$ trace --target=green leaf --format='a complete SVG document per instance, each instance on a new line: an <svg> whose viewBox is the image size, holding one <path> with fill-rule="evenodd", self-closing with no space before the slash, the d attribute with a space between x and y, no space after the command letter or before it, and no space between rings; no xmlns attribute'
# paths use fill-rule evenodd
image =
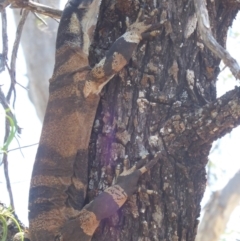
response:
<svg viewBox="0 0 240 241"><path fill-rule="evenodd" d="M13 140L16 134L17 130L18 126L17 128L17 123L15 118L13 118L9 115L6 113L10 112L10 109L6 109L5 112L5 116L7 121L9 122L10 128L9 134L6 141L3 146L3 147L0 148L0 149L2 152L3 153L7 153L8 148L11 143Z"/></svg>
<svg viewBox="0 0 240 241"><path fill-rule="evenodd" d="M7 221L4 216L3 217L0 213L0 221L2 224L3 229L2 232L2 236L1 241L6 241L7 237L8 230L7 225Z"/></svg>
<svg viewBox="0 0 240 241"><path fill-rule="evenodd" d="M7 208L7 209L3 207L0 207L0 221L2 224L3 228L3 232L2 237L0 241L6 241L7 237L8 230L7 221L9 219L11 219L16 225L19 231L19 232L23 232L23 231L20 226L18 222L15 218L12 212L14 212L10 209L12 208ZM24 237L22 234L22 238L21 236L22 241L24 241Z"/></svg>

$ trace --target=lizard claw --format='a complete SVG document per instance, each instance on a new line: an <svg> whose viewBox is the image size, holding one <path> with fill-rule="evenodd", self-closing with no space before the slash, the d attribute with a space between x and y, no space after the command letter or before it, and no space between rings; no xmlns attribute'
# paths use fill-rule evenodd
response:
<svg viewBox="0 0 240 241"><path fill-rule="evenodd" d="M127 194L127 196L131 196L134 193L139 190L138 187L138 181L141 175L151 169L157 162L161 156L161 152L157 152L151 161L147 162L147 156L142 157L142 159L131 168L122 172L116 181L116 184L120 185ZM147 191L150 193L154 193L154 191Z"/></svg>
<svg viewBox="0 0 240 241"><path fill-rule="evenodd" d="M146 172L152 168L157 162L160 158L161 156L161 152L157 152L154 156L152 160L146 164L146 165L139 169L141 173L142 174Z"/></svg>
<svg viewBox="0 0 240 241"><path fill-rule="evenodd" d="M145 8L143 7L141 7L139 11L138 16L136 22L139 22L146 21L146 19L151 19L159 13L159 9L156 8L149 13L147 17L147 15L145 15Z"/></svg>
<svg viewBox="0 0 240 241"><path fill-rule="evenodd" d="M138 192L145 193L149 195L156 194L157 196L158 192L154 190L152 190L146 189L142 187L139 187L138 190Z"/></svg>
<svg viewBox="0 0 240 241"><path fill-rule="evenodd" d="M143 41L144 40L148 39L152 37L155 37L161 34L161 31L159 30L152 30L154 31L143 33L142 36Z"/></svg>

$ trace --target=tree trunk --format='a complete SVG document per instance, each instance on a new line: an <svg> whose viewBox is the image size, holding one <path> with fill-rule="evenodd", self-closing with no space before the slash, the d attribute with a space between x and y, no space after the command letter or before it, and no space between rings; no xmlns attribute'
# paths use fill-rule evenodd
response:
<svg viewBox="0 0 240 241"><path fill-rule="evenodd" d="M97 230L93 239L98 241L109 240L139 240L193 241L196 235L200 210L200 204L206 185L206 173L205 168L212 142L239 124L239 117L233 118L233 113L229 111L230 99L237 103L237 111L239 111L239 89L225 95L220 101L216 101L216 79L219 72L219 60L203 44L196 27L197 23L193 1L175 0L164 1L160 0L133 1L127 0L103 0L99 17L99 22L90 58L92 64L97 63L104 55L114 41L125 32L126 27L125 16L129 17L131 23L136 19L141 6L147 10L160 7L158 20L164 23L159 36L149 41L142 41L128 66L108 84L103 92L93 129L89 147L90 175L88 197L90 202L99 192L111 185L115 173L127 154L132 165L144 154L153 155L156 151L164 150L166 154L150 173L141 178L140 185L157 191L158 195L137 194L127 202L122 209L112 217L103 221ZM211 26L214 36L221 45L225 46L226 36L228 28L231 24L239 8L239 4L232 1L217 0L213 1L208 0L207 5L210 17Z"/></svg>
<svg viewBox="0 0 240 241"><path fill-rule="evenodd" d="M47 24L47 26L32 13L29 15L25 24L23 34L21 40L21 45L23 49L24 55L26 62L27 71L27 75L29 79L29 98L33 103L36 109L37 115L42 122L43 120L48 98L48 81L52 75L53 71L54 64L55 58L55 42L57 29L58 25L57 21L47 17L41 16ZM41 0L41 3L58 8L60 0ZM13 11L15 20L17 25L19 23L20 15L21 10L17 9Z"/></svg>

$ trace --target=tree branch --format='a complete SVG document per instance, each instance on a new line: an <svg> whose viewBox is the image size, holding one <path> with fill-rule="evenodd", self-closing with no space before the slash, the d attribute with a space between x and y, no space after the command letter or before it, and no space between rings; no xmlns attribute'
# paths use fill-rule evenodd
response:
<svg viewBox="0 0 240 241"><path fill-rule="evenodd" d="M199 227L198 234L195 241L218 241L221 235L224 231L229 220L230 216L233 211L238 205L240 201L240 170L235 175L222 190L214 193L211 199L205 208L205 212L202 220Z"/></svg>
<svg viewBox="0 0 240 241"><path fill-rule="evenodd" d="M1 11L5 9L9 4L10 6L11 1L9 0L0 0L0 9Z"/></svg>
<svg viewBox="0 0 240 241"><path fill-rule="evenodd" d="M8 44L7 43L7 32L5 28L7 27L5 8L0 12L2 13L3 27L3 62L4 60L3 66L8 68L11 80L11 85L8 92L6 98L0 87L0 102L5 110L6 114L5 123L5 130L4 145L2 149L3 153L3 159L4 171L6 182L7 188L9 195L10 203L13 210L14 208L14 203L11 185L8 168L8 158L7 154L9 145L17 132L21 129L17 126L15 117L11 110L9 104L11 96L13 91L15 92L15 88L16 78L15 80L16 62L17 54L20 42L23 27L29 12L29 10L24 10L20 21L17 30L16 37L13 48L12 53L11 60L11 64L10 69L7 63Z"/></svg>
<svg viewBox="0 0 240 241"><path fill-rule="evenodd" d="M215 101L210 103L199 109L192 115L184 114L184 118L186 118L188 122L195 131L200 139L202 143L211 142L223 136L234 128L240 124L240 87L235 87L235 89L226 93L226 94L219 98Z"/></svg>
<svg viewBox="0 0 240 241"><path fill-rule="evenodd" d="M11 6L13 8L23 8L33 12L39 13L53 18L60 19L61 15L62 15L62 11L45 5L34 2L30 0L28 1L17 1L12 3Z"/></svg>
<svg viewBox="0 0 240 241"><path fill-rule="evenodd" d="M16 62L17 54L19 46L22 33L23 27L28 15L29 11L30 10L24 10L20 21L17 29L15 42L14 42L11 59L11 65L9 71L10 76L11 80L11 85L7 95L7 100L10 101L11 95L14 90L16 81ZM15 101L14 99L13 106Z"/></svg>
<svg viewBox="0 0 240 241"><path fill-rule="evenodd" d="M8 157L6 152L5 154L4 152L3 157L4 172L6 183L6 184L9 196L11 208L14 210L15 210L13 195L12 191L11 184L9 176L8 163ZM6 123L6 133L9 132L9 129Z"/></svg>
<svg viewBox="0 0 240 241"><path fill-rule="evenodd" d="M160 131L162 137L165 143L168 143L167 150L169 154L173 154L181 146L188 151L189 155L193 156L196 151L200 146L204 146L206 144L211 144L215 140L223 136L234 128L240 125L240 87L237 87L233 90L228 92L224 95L215 101L195 110L195 112L191 112L187 111L181 115L177 114L173 116L165 123L163 128Z"/></svg>
<svg viewBox="0 0 240 241"><path fill-rule="evenodd" d="M198 23L198 28L201 36L204 43L215 55L221 59L222 59L226 66L228 66L235 77L236 79L240 79L240 68L237 62L234 58L232 58L228 51L223 48L216 40L213 36L210 25L208 12L206 6L205 0L194 0L195 10L197 15Z"/></svg>
<svg viewBox="0 0 240 241"><path fill-rule="evenodd" d="M14 205L14 201L12 191L11 184L9 176L8 165L8 161L7 150L8 146L6 146L6 150L4 147L3 149L5 149L3 155L3 162L2 160L4 167L4 172L6 183L7 188L9 196L11 206L13 210L15 209ZM1 89L0 87L0 102L5 110L9 110L10 117L13 118L14 118L14 116L8 104L8 102ZM5 121L5 129L4 146L6 142L7 144L10 134L10 127L9 120L6 116Z"/></svg>
<svg viewBox="0 0 240 241"><path fill-rule="evenodd" d="M7 18L5 9L1 10L2 27L2 39L3 51L1 55L0 56L0 73L5 70L5 64L7 60L8 54L8 43L7 26Z"/></svg>
<svg viewBox="0 0 240 241"><path fill-rule="evenodd" d="M230 5L230 6L239 8L240 6L240 0L222 0L226 3L224 4Z"/></svg>

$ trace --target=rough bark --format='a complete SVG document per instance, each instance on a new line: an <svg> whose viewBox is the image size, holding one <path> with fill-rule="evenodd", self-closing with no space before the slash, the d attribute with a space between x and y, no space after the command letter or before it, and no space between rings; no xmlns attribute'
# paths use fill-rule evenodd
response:
<svg viewBox="0 0 240 241"><path fill-rule="evenodd" d="M240 124L240 89L237 88L217 100L215 84L218 73L220 60L205 47L197 30L197 18L195 14L193 1L185 0L148 0L144 1L132 0L103 0L97 29L90 59L92 64L100 60L116 38L125 32L126 27L125 16L129 17L130 22L136 19L140 6L147 10L160 6L159 19L163 24L162 32L155 40L142 42L128 66L116 77L110 82L102 96L92 133L89 149L90 175L88 197L89 201L105 188L111 185L114 177L114 170L123 160L127 154L132 164L145 153L153 154L160 150L165 150L167 154L156 166L153 170L141 179L140 185L158 191L158 195L149 195L137 194L127 202L121 210L110 218L103 221L95 234L94 240L139 240L191 241L195 239L200 211L200 202L205 191L206 179L205 167L212 142ZM238 1L217 0L213 1L207 1L213 35L220 44L225 48L226 34L239 8ZM55 56L48 51L46 56ZM44 47L38 56L42 56ZM26 62L31 62L35 56ZM48 62L43 56L44 62ZM41 82L43 77L41 72Z"/></svg>
<svg viewBox="0 0 240 241"><path fill-rule="evenodd" d="M218 241L223 233L225 229L231 215L235 208L239 205L240 201L240 170L235 175L221 191L218 191L213 194L210 200L204 209L204 215L199 227L198 234L195 241Z"/></svg>
<svg viewBox="0 0 240 241"><path fill-rule="evenodd" d="M200 203L205 190L206 180L205 166L207 162L209 151L214 140L228 132L240 122L240 93L238 88L228 93L217 101L215 84L219 69L220 60L204 46L196 28L196 18L192 1L175 0L165 1L160 0L154 1L145 1L145 9L161 6L158 20L164 22L164 26L159 37L151 41L144 41L139 47L128 66L116 77L110 82L103 93L94 125L89 149L90 171L90 176L88 196L89 201L102 190L111 184L114 174L114 168L128 155L132 165L144 152L152 154L159 150L166 150L167 156L147 175L141 179L140 185L158 191L159 195L151 196L137 194L114 216L103 221L97 231L93 240L171 240L193 241L196 235L200 210ZM139 9L143 5L143 1L103 0L98 27L95 37L95 42L92 47L91 62L95 63L101 59L114 40L124 32L126 27L125 16L129 17L130 21L135 20ZM225 1L218 0L213 2L208 0L208 8L212 30L217 41L224 47L228 28L231 24L238 10Z"/></svg>
<svg viewBox="0 0 240 241"><path fill-rule="evenodd" d="M50 18L42 17L47 24L46 26L35 16L31 13L29 15L24 27L24 31L22 35L21 41L21 45L23 49L24 55L26 62L27 71L27 75L29 79L29 96L35 107L38 117L42 122L44 115L48 98L48 81L52 74L55 58L54 59L55 51L55 44L56 34L58 23L54 20ZM58 8L59 4L59 0L52 1L42 0L41 3ZM18 24L21 10L17 9L19 10L14 10L14 16L17 24Z"/></svg>

